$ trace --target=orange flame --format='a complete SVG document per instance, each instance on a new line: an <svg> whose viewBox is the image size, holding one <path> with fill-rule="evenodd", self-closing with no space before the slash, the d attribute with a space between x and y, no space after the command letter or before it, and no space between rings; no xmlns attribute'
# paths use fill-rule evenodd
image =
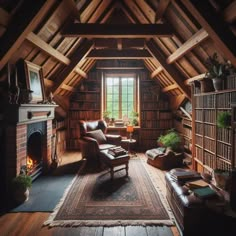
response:
<svg viewBox="0 0 236 236"><path fill-rule="evenodd" d="M27 160L27 170L31 170L32 169L34 164L33 165L33 161L28 155Z"/></svg>

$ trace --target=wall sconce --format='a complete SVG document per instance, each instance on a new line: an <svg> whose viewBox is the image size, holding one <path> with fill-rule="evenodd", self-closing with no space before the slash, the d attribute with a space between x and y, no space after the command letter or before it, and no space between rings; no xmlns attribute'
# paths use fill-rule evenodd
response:
<svg viewBox="0 0 236 236"><path fill-rule="evenodd" d="M128 125L126 130L127 130L128 133L130 133L130 140L132 140L132 134L134 130L134 127L132 125Z"/></svg>

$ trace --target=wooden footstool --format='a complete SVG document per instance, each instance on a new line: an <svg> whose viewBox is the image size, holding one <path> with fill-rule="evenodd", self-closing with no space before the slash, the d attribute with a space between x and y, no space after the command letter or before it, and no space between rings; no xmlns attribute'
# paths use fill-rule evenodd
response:
<svg viewBox="0 0 236 236"><path fill-rule="evenodd" d="M109 154L108 155L108 150L101 150L99 154L101 161L105 164L110 168L111 179L113 179L114 175L114 171L115 172L125 169L126 171L126 176L128 176L128 168L129 160L130 158L128 154L123 155L115 157L113 155ZM121 165L125 165L126 166L115 170L114 169L114 168Z"/></svg>

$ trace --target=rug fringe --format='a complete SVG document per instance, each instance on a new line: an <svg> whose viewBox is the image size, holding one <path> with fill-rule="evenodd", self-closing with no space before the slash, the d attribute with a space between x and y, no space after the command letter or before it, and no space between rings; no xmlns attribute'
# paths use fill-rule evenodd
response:
<svg viewBox="0 0 236 236"><path fill-rule="evenodd" d="M143 226L164 226L162 225L169 226L173 226L173 222L170 220L125 220L113 220L99 221L95 220L91 221L87 221L79 220L81 221L75 220L67 220L69 221L63 220L65 221L59 220L61 221L54 221L49 225L50 229L52 227L62 226L60 227L68 227L87 226L91 226L95 227L104 226Z"/></svg>

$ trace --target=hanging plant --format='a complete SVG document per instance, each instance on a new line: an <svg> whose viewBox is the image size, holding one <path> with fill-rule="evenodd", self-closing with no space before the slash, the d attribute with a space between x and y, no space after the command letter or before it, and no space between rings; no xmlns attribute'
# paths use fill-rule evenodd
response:
<svg viewBox="0 0 236 236"><path fill-rule="evenodd" d="M222 111L224 112L219 112L217 116L217 126L220 128L229 128L231 125L231 116L230 112L226 111Z"/></svg>

